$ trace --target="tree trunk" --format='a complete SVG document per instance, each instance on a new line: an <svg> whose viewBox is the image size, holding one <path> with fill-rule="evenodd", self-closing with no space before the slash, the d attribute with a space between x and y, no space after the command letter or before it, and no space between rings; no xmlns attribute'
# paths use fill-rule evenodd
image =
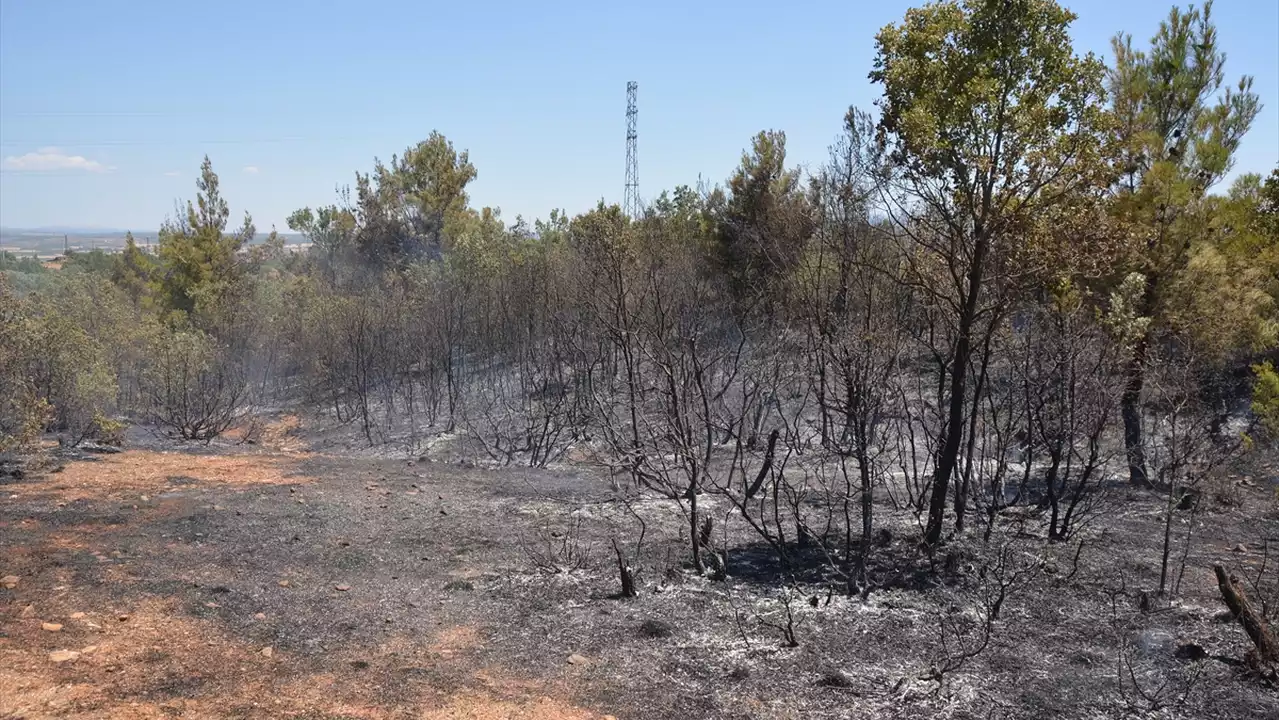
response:
<svg viewBox="0 0 1280 720"><path fill-rule="evenodd" d="M1135 346L1126 370L1127 379L1121 402L1126 457L1128 465L1131 485L1144 487L1149 485L1145 456L1142 422L1141 396L1145 378L1145 367L1151 338L1149 330L1144 333ZM1156 292L1158 278L1154 275L1147 275L1140 309L1142 317L1150 317L1154 312Z"/></svg>
<svg viewBox="0 0 1280 720"><path fill-rule="evenodd" d="M982 281L987 241L979 234L976 241L968 279L965 301L959 320L958 334L954 355L951 359L951 382L947 423L935 466L928 518L924 538L924 545L935 546L940 542L950 481L956 466L963 434L967 372L972 353L971 337Z"/></svg>
<svg viewBox="0 0 1280 720"><path fill-rule="evenodd" d="M689 519L690 539L694 568L698 574L702 574L705 569L701 556L700 530L698 520L698 513L696 485L691 485L686 494L690 504Z"/></svg>
<svg viewBox="0 0 1280 720"><path fill-rule="evenodd" d="M1126 370L1127 380L1121 400L1121 410L1124 427L1125 452L1128 465L1130 485L1148 487L1149 482L1146 468L1141 411L1141 395L1144 383L1144 367L1148 341L1144 337L1137 345Z"/></svg>
<svg viewBox="0 0 1280 720"><path fill-rule="evenodd" d="M638 594L635 586L634 575L629 564L625 560L617 544L616 538L612 542L616 554L621 586L620 597L627 598L634 598Z"/></svg>

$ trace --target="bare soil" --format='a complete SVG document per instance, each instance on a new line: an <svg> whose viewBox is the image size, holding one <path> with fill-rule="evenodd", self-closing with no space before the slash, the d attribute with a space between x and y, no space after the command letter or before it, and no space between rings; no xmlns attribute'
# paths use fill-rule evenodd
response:
<svg viewBox="0 0 1280 720"><path fill-rule="evenodd" d="M85 456L0 482L0 575L19 579L0 588L0 718L737 718L1059 718L1136 717L1274 718L1277 690L1243 666L1248 637L1223 614L1211 568L1216 561L1260 582L1275 603L1276 491L1268 482L1238 484L1239 507L1205 505L1177 523L1177 533L1193 524L1193 543L1176 601L1151 600L1158 579L1163 498L1118 488L1113 513L1097 520L1083 544L1047 545L1034 517L1017 526L1027 553L1043 553L1050 561L1008 599L986 650L940 679L928 677L948 651L939 640L940 621L969 616L980 588L981 536L952 542L955 568L934 574L912 540L913 516L884 506L878 518L893 531L872 572L880 587L865 600L828 594L817 564L791 603L799 648L782 643L786 601L767 553L738 523L724 536L730 579L715 583L684 568L678 511L659 500L637 506L647 523L638 599L619 601L611 536L634 542L635 524L613 497L608 478L585 469L484 468L313 451L296 417L269 426L259 444L182 448L157 442L117 454ZM1187 643L1201 646L1208 658L1178 658ZM722 523L728 507L705 501Z"/></svg>

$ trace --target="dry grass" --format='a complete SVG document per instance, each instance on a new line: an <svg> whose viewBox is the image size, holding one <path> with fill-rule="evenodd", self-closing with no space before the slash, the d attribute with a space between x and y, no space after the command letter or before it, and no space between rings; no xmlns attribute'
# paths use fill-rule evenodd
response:
<svg viewBox="0 0 1280 720"><path fill-rule="evenodd" d="M485 694L466 692L454 695L443 708L427 711L420 716L424 720L591 720L602 716L547 697L538 697L528 700L516 701L497 699Z"/></svg>
<svg viewBox="0 0 1280 720"><path fill-rule="evenodd" d="M343 649L320 656L299 656L276 646L264 655L265 647L211 617L194 617L180 599L131 591L137 580L102 535L122 526L96 523L53 525L31 517L10 522L15 530L34 534L34 541L13 547L5 567L44 568L39 582L28 571L7 604L0 607L0 718L121 718L132 720L171 718L279 717L404 718L502 718L529 720L582 720L601 717L564 699L573 695L557 682L534 683L509 675L502 667L483 667L477 655L483 648L482 630L475 624L448 625L429 635L395 635L379 647ZM263 430L262 439L280 453L219 455L132 450L91 461L71 462L62 471L35 477L12 489L27 495L47 495L63 504L77 501L132 500L174 489L173 477L184 478L183 486L229 489L311 481L291 473L300 453L284 454L297 418L286 418ZM443 671L442 680L401 684L389 693L388 681L404 663ZM94 587L72 567L49 559L73 557L88 552L102 561ZM79 653L74 659L56 663L50 654L61 650ZM61 623L61 632L42 629L42 623ZM121 591L102 595L103 583ZM366 669L354 673L356 660Z"/></svg>
<svg viewBox="0 0 1280 720"><path fill-rule="evenodd" d="M189 478L196 484L203 486L246 486L300 483L308 482L310 478L292 474L292 458L267 455L204 455L143 450L130 450L117 454L104 456L96 462L73 462L59 472L47 474L20 486L24 492L48 494L64 502L86 499L104 500L120 500L126 497L156 494L173 488L170 478Z"/></svg>
<svg viewBox="0 0 1280 720"><path fill-rule="evenodd" d="M275 649L267 656L262 648L231 637L210 622L185 616L175 600L145 599L127 607L90 610L81 617L70 618L74 602L63 596L28 618L5 618L9 636L0 640L0 718L124 718L135 720L176 717L288 717L303 714L377 719L395 717L548 720L584 720L602 716L553 697L550 688L506 677L500 668L475 672L470 687L447 694L425 686L409 697L388 704L379 685L352 680ZM425 647L405 637L395 642L399 654L431 653L447 658L478 644L478 633L474 625L447 628ZM60 649L81 652L74 660L55 664L48 655ZM62 632L44 632L40 623L52 620L65 624Z"/></svg>

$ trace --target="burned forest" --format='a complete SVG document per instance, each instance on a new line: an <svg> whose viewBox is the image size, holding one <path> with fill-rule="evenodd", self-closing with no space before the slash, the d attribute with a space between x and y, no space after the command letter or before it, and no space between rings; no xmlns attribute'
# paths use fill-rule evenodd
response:
<svg viewBox="0 0 1280 720"><path fill-rule="evenodd" d="M153 250L130 239L120 254L72 252L55 265L0 261L0 717L587 718L1269 718L1277 715L1277 176L1233 172L1238 150L1261 108L1250 77L1229 78L1209 6L1183 8L1115 37L1111 59L1077 51L1068 32L1076 16L1052 0L974 1L925 4L877 32L870 78L881 99L836 119L827 158L803 167L788 157L784 131L760 131L724 180L661 191L631 213L616 204L530 222L471 204L467 187L483 170L440 132L357 174L334 198L288 217L301 248L233 219L212 161L206 156L192 197L164 222Z"/></svg>

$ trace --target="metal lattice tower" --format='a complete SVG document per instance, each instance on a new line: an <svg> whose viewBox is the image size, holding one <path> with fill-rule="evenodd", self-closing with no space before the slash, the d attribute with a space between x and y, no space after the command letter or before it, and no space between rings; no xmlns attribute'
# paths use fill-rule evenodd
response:
<svg viewBox="0 0 1280 720"><path fill-rule="evenodd" d="M626 144L626 161L623 211L633 219L638 219L640 215L640 202L638 194L637 141L637 82L630 80L627 85Z"/></svg>

